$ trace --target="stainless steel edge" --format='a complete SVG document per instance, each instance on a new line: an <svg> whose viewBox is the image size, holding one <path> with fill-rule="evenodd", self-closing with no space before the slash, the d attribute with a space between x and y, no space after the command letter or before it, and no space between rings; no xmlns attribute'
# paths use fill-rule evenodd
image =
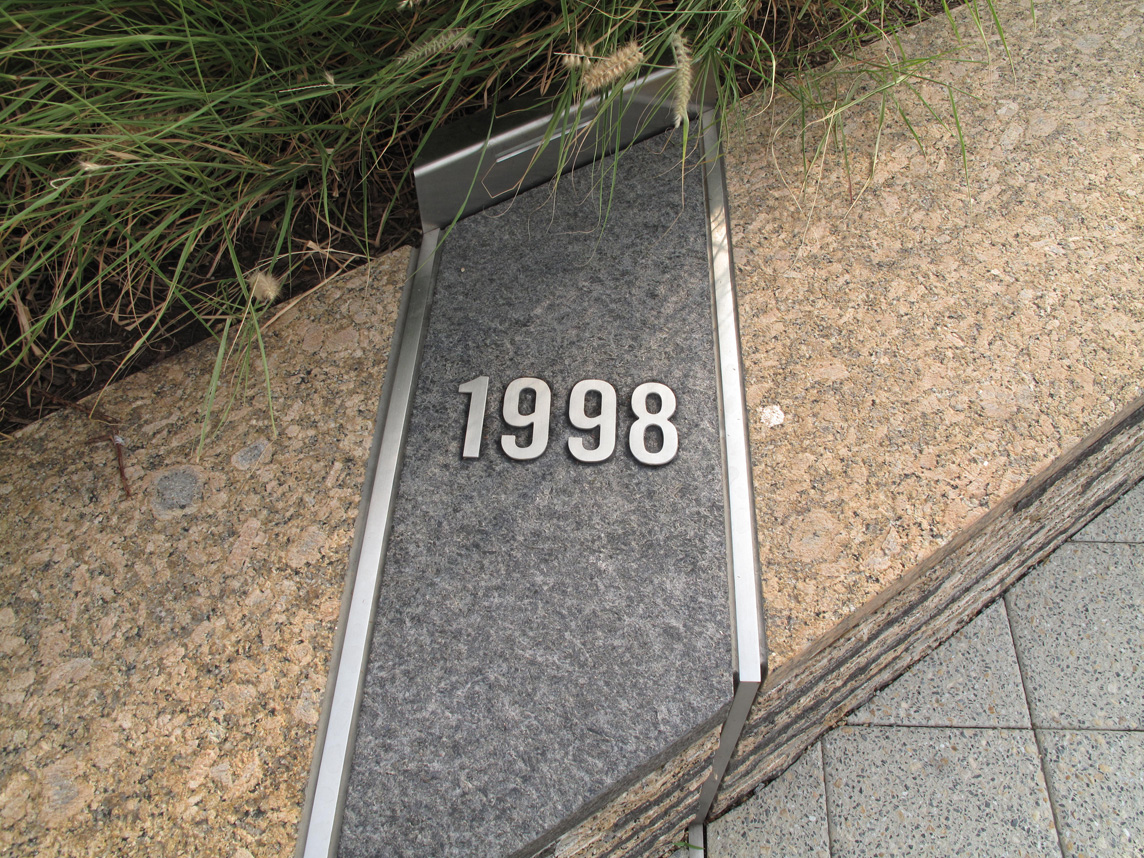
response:
<svg viewBox="0 0 1144 858"><path fill-rule="evenodd" d="M706 842L706 833L705 826L700 823L692 823L689 827L686 834L686 841L681 843L679 848L674 854L674 858L705 858Z"/></svg>
<svg viewBox="0 0 1144 858"><path fill-rule="evenodd" d="M705 189L709 218L708 232L714 309L718 381L725 465L730 588L733 610L735 674L740 682L762 682L765 678L767 655L757 542L751 462L730 240L730 227L717 117L714 110L707 110L702 117L702 134Z"/></svg>
<svg viewBox="0 0 1144 858"><path fill-rule="evenodd" d="M733 636L734 691L731 706L722 728L708 779L700 791L695 820L702 825L709 813L750 710L767 673L767 652L756 531L753 485L730 240L730 225L717 112L710 108L700 115L701 155L708 215L708 241L717 363L719 411L724 464L729 596Z"/></svg>
<svg viewBox="0 0 1144 858"><path fill-rule="evenodd" d="M294 858L301 858L307 831L321 759L321 749L325 740L332 703L332 690L335 683L353 591L352 584L359 560L370 506L371 495L368 489L374 482L381 443L381 434L375 431L366 463L362 495L357 512L354 536L347 565L346 579L332 646L330 666L321 706L313 757L304 797ZM409 303L411 289L403 288L390 345L390 355L398 354ZM375 426L381 425L388 408L396 366L396 362L388 362L375 415ZM419 250L413 250L409 255L405 283L410 283L419 263Z"/></svg>
<svg viewBox="0 0 1144 858"><path fill-rule="evenodd" d="M694 818L694 824L704 824L713 805L726 770L744 727L752 705L762 683L752 682L740 682L737 686L726 720L721 730L719 741L713 758L711 774L701 789Z"/></svg>
<svg viewBox="0 0 1144 858"><path fill-rule="evenodd" d="M688 834L688 841L689 854L694 858L705 858L706 840L706 833L705 826L701 823L694 823L689 827Z"/></svg>
<svg viewBox="0 0 1144 858"><path fill-rule="evenodd" d="M660 69L627 84L618 93L589 97L558 116L545 109L513 109L502 115L480 114L439 131L440 140L431 140L413 172L424 229L439 228L545 182L566 171L599 158L666 129L673 123L672 109L675 69ZM714 76L697 70L689 110L696 115L715 102Z"/></svg>
<svg viewBox="0 0 1144 858"><path fill-rule="evenodd" d="M331 858L335 855L352 756L364 676L367 665L383 563L391 525L391 520L434 284L438 230L427 232L410 268L378 411L379 429L367 464L366 479L344 595L342 613L323 704L323 715L295 853L298 858Z"/></svg>

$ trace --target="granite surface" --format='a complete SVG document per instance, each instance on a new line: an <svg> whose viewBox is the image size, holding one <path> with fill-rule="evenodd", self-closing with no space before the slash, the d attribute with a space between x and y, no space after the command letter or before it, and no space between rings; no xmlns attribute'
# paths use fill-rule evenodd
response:
<svg viewBox="0 0 1144 858"><path fill-rule="evenodd" d="M109 428L68 410L33 425L0 450L0 848L6 855L285 855L293 848L366 457L405 265L404 254L396 254L307 298L304 311L271 326L267 343L277 436L257 382L240 391L228 423L197 453L202 405L214 360L208 343L114 385L99 401L100 410L120 422L131 498L125 496L110 443L87 444Z"/></svg>
<svg viewBox="0 0 1144 858"><path fill-rule="evenodd" d="M507 856L584 818L592 801L649 770L653 760L709 724L732 699L732 663L719 420L702 175L693 158L679 193L681 146L669 135L648 140L627 153L614 173L610 159L548 185L462 222L446 237L442 249L382 582L339 849L341 856ZM510 380L539 377L551 388L551 420L546 450L530 461L515 461L502 452L501 402ZM569 391L581 379L602 379L615 387L619 414L615 452L602 463L579 463L569 453L568 438L588 436L569 422ZM652 380L674 391L678 454L664 466L642 466L628 450L632 389ZM471 400L457 386L479 376L490 376L480 455L462 459L462 437ZM517 431L513 443L527 444L535 430ZM650 430L647 444L660 444L659 430Z"/></svg>
<svg viewBox="0 0 1144 858"><path fill-rule="evenodd" d="M1109 652L1139 652L1144 619L1140 609L1090 636L1078 631L1075 606L1090 598L1099 613L1108 590L1130 591L1140 577L1140 566L1105 563L1109 547L1144 556L1144 519L1139 488L1121 497L1085 530L1112 536L1119 545L1094 544L1075 535L1008 592L1025 590L1025 599L1001 598L848 719L850 725L833 730L812 746L786 771L708 827L708 854L714 858L769 855L778 839L784 856L849 858L878 855L882 858L1025 855L1068 858L1139 855L1144 815L1144 736L1132 721L1095 727L1107 706L1110 677L1093 674L1089 666ZM1007 627L1036 627L1042 637L1066 642L1075 655L1043 671L1033 663L1044 660L1016 644ZM1079 686L1078 700L1064 716L1042 721L1031 709L1032 701L1056 696L1062 677ZM978 675L983 665L1006 669L980 683L989 694L968 694L956 677ZM816 845L802 834L813 819L830 826ZM1059 582L1068 599L1043 598L1057 590ZM1144 461L1144 444L1129 455Z"/></svg>
<svg viewBox="0 0 1144 858"><path fill-rule="evenodd" d="M938 114L934 119L907 88L897 92L925 151L888 105L886 126L877 138L880 98L870 97L832 126L845 132L850 175L836 138L807 170L787 100L760 95L728 126L728 169L761 549L773 665L786 661L1141 392L1144 375L1144 141L1144 81L1140 78L1144 8L1137 0L1039 1L1035 25L1024 0L996 2L1012 58L1008 63L996 34L984 50L966 8L953 12L965 44L914 86ZM69 412L54 415L0 448L0 848L12 855L151 855L157 851L243 857L287 854L294 841L372 425L406 255L403 251L311 296L272 329L267 343L278 433L273 432L258 385L238 397L229 422L195 455L213 350L198 348L113 386L98 406L120 422L133 497L123 495L111 444L86 444L108 428ZM904 33L901 44L914 55L956 50L948 21L938 19ZM945 82L955 86L968 181L948 99Z"/></svg>
<svg viewBox="0 0 1144 858"><path fill-rule="evenodd" d="M903 33L901 47L909 57L951 55L925 67L925 78L897 89L885 106L875 90L881 78L845 73L851 62L815 85L827 105L855 82L864 101L830 122L813 121L804 142L790 98L758 96L728 128L728 178L753 455L761 556L772 666L789 658L983 513L1144 390L1144 88L1144 5L1135 0L1037 2L1035 23L1027 1L995 2L1012 62L992 26L984 21L984 45L967 8L955 12L961 46L942 16ZM876 64L899 49L891 43L872 46L863 56Z"/></svg>

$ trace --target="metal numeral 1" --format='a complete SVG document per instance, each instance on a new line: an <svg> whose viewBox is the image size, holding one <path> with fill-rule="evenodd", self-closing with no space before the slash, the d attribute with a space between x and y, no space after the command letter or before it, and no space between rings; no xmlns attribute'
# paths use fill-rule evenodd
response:
<svg viewBox="0 0 1144 858"><path fill-rule="evenodd" d="M459 385L458 392L470 394L470 401L462 454L462 458L473 459L479 457L483 426L483 421L486 407L489 382L489 376L481 376Z"/></svg>

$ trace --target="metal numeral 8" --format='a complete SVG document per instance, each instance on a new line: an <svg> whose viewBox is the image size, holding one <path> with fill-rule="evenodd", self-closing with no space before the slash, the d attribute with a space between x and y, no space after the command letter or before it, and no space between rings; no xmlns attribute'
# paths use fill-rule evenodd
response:
<svg viewBox="0 0 1144 858"><path fill-rule="evenodd" d="M629 430L629 446L633 455L637 460L646 465L656 466L665 464L674 458L678 450L678 432L669 419L674 414L676 407L676 399L672 390L662 383L654 382L646 382L636 387L632 395L631 407L637 418ZM658 452L649 451L646 445L648 428L658 428L662 435L662 446ZM654 413L648 411L648 396L657 396L660 402L659 409Z"/></svg>

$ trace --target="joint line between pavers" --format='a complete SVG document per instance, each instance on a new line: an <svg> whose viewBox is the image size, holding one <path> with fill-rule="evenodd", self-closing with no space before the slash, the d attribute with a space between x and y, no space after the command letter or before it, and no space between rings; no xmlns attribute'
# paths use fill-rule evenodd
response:
<svg viewBox="0 0 1144 858"><path fill-rule="evenodd" d="M1059 849L1062 856L1069 854L1064 841L1064 834L1061 824L1061 816L1054 791L1050 782L1044 746L1034 720L1028 686L1027 673L1024 660L1013 625L1010 611L1011 607L1008 592L1001 599L1018 665L1022 691L1038 755L1038 759L1053 819Z"/></svg>

